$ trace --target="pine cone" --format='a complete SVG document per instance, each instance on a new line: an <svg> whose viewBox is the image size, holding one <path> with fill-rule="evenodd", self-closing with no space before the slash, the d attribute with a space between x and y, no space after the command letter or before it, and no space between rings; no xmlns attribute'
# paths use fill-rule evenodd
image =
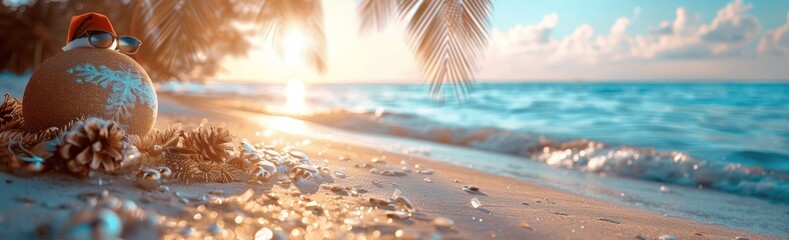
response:
<svg viewBox="0 0 789 240"><path fill-rule="evenodd" d="M67 161L67 167L72 173L84 174L91 170L95 170L107 172L112 172L122 167L123 162L129 160L129 155L135 155L136 147L123 141L125 133L118 123L111 121L95 118L91 118L79 123L78 123L71 129L61 134L61 143L58 150L59 156Z"/></svg>
<svg viewBox="0 0 789 240"><path fill-rule="evenodd" d="M10 94L6 93L2 104L0 104L0 131L12 129L18 129L22 128L23 124L22 111L22 101L16 98L11 98Z"/></svg>
<svg viewBox="0 0 789 240"><path fill-rule="evenodd" d="M202 128L202 127L184 135L184 147L199 153L203 160L207 160L215 162L228 162L234 154L234 148L233 139L230 133L227 129L214 127L208 128Z"/></svg>

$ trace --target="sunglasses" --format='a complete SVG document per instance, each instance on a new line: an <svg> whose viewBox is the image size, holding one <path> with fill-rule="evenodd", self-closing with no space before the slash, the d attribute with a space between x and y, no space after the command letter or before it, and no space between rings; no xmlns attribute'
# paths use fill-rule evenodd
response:
<svg viewBox="0 0 789 240"><path fill-rule="evenodd" d="M90 44L95 47L100 48L107 48L111 46L117 40L118 43L117 48L120 52L127 54L135 54L139 49L141 44L140 40L134 37L130 36L116 36L108 32L99 30L91 30L86 32L79 36L81 37L86 36Z"/></svg>

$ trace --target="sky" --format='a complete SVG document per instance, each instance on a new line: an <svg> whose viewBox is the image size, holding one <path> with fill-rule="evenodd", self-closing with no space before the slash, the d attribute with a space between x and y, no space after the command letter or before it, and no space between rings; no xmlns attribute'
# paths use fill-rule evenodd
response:
<svg viewBox="0 0 789 240"><path fill-rule="evenodd" d="M605 0L583 1L494 0L490 41L476 72L477 81L603 80L732 80L755 81L789 79L789 1L767 0L697 1L655 0ZM282 59L260 38L253 39L257 46L247 57L226 59L223 65L226 71L218 76L218 80L241 81L259 81L281 83L294 78L310 83L355 82L390 82L423 83L411 50L406 44L402 24L395 24L380 32L360 32L355 0L329 0L324 2L325 26L328 44L328 71L321 75L303 66Z"/></svg>

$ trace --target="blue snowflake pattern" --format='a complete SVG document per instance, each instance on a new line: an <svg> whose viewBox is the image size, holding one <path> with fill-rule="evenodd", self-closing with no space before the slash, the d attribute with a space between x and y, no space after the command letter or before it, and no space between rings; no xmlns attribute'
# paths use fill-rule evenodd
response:
<svg viewBox="0 0 789 240"><path fill-rule="evenodd" d="M98 67L88 63L72 67L67 70L68 74L77 74L76 82L79 84L93 84L105 89L110 88L110 94L105 107L105 114L112 116L115 120L128 119L131 115L130 110L134 108L138 101L152 109L156 103L155 96L150 84L142 80L139 73L130 69L126 69L114 70L102 65Z"/></svg>

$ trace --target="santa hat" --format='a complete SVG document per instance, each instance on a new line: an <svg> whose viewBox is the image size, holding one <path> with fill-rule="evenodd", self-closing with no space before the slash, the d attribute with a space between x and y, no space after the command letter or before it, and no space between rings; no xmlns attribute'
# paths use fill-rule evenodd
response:
<svg viewBox="0 0 789 240"><path fill-rule="evenodd" d="M69 27L68 34L66 42L67 45L80 35L86 31L93 30L100 30L108 32L114 35L117 35L108 17L102 14L97 13L93 12L89 12L84 14L72 17Z"/></svg>

